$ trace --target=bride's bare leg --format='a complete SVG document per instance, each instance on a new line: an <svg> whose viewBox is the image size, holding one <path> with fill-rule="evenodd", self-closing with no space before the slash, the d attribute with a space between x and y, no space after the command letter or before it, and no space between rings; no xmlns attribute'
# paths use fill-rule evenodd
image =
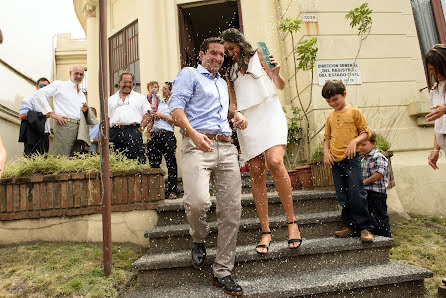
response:
<svg viewBox="0 0 446 298"><path fill-rule="evenodd" d="M251 182L252 192L256 208L257 213L260 223L262 232L270 232L268 216L268 202L266 186L266 175L267 175L264 155L262 154L251 159L247 162L248 164L251 178ZM271 234L262 234L260 242L257 244L269 246L271 239ZM260 253L266 253L268 249L264 248L255 248Z"/></svg>
<svg viewBox="0 0 446 298"><path fill-rule="evenodd" d="M294 213L292 195L290 178L286 169L283 161L283 157L285 146L283 145L277 145L266 150L265 154L267 165L274 182L277 191L285 212L287 222L291 222L296 220ZM297 224L288 224L288 231L289 239L301 238L300 232ZM289 248L298 247L300 244L297 242L289 244Z"/></svg>

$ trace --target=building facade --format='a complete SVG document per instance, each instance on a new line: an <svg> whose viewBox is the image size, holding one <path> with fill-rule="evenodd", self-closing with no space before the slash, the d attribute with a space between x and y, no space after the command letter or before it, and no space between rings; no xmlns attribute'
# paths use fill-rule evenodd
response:
<svg viewBox="0 0 446 298"><path fill-rule="evenodd" d="M423 120L429 109L427 79L422 60L423 53L433 44L444 41L444 4L444 0L425 1L421 0L369 1L373 22L371 32L362 44L356 30L351 28L345 14L363 3L351 0L328 1L321 0L107 0L108 73L110 94L116 91L117 74L125 69L135 73L136 90L146 95L146 83L153 80L160 82L172 81L182 67L197 64L198 46L204 38L215 36L228 27L238 27L252 44L263 40L282 65L282 74L288 82L287 87L279 93L282 104L287 107L293 106L300 107L297 91L302 99L302 105L308 112L311 140L310 152L314 151L321 142L326 115L332 111L320 94L324 77L329 73L344 72L357 55L355 75L356 83L347 86L347 102L360 108L367 118L372 128L386 137L391 142L394 155L392 160L396 184L393 195L397 196L406 210L410 212L438 215L446 215L446 197L444 190L446 179L446 163L444 158L440 161L439 170L433 171L427 164L427 158L433 145L433 130L431 125ZM99 16L97 0L73 0L76 13L87 35L88 100L91 106L99 106L99 89L97 75L99 67ZM318 50L315 71L299 71L295 80L293 50L297 43L316 37ZM294 34L294 46L290 34L278 32L279 25L285 18L296 18L304 20L301 30ZM426 10L433 15L426 20Z"/></svg>

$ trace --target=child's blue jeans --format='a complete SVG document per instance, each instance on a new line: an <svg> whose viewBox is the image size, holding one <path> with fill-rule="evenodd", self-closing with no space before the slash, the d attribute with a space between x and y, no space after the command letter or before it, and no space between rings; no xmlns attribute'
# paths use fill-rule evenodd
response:
<svg viewBox="0 0 446 298"><path fill-rule="evenodd" d="M361 163L359 153L356 153L355 157L351 159L346 158L339 162L335 162L332 169L334 184L338 201L342 208L342 220L347 227L356 232L364 230L373 231L373 227L368 209L367 197L367 193L364 187L362 179Z"/></svg>

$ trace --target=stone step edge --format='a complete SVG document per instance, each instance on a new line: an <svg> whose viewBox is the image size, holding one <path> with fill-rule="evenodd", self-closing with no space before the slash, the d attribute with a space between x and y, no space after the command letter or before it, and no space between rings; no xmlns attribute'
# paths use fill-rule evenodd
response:
<svg viewBox="0 0 446 298"><path fill-rule="evenodd" d="M149 238L164 238L174 236L189 235L189 224L179 224L177 225L173 225L155 226L152 230L144 232L144 237ZM338 211L326 211L328 212L323 212L303 214L299 214L295 215L298 224L318 223L327 222L333 222L341 220L341 213ZM246 218L240 220L240 230L244 230L259 229L259 223L258 218ZM286 220L285 216L269 216L270 227L273 233L274 233L275 228L286 226ZM213 221L208 223L210 233L217 233L217 222Z"/></svg>
<svg viewBox="0 0 446 298"><path fill-rule="evenodd" d="M319 191L312 190L308 191L292 191L293 201L308 200L319 199L335 198L336 196L334 191ZM174 211L179 211L184 210L183 198L179 198L174 200L165 200L155 209L159 212ZM252 194L242 194L241 198L242 206L254 204ZM277 192L268 192L268 198L269 203L275 203L280 202ZM212 204L211 208L215 208L215 196L211 196L210 201L211 199Z"/></svg>
<svg viewBox="0 0 446 298"><path fill-rule="evenodd" d="M369 287L373 287L415 281L432 277L433 273L429 270L405 264L392 262L386 264L358 266L354 268L351 268L350 272L345 272L345 268L340 268L336 270L332 270L328 269L317 271L315 275L322 278L316 278L317 282L312 286L306 287L293 287L292 282L299 278L298 274L291 276L285 276L285 278L280 278L280 284L271 282L270 278L260 277L255 278L252 282L263 285L263 287L258 287L258 292L249 293L248 297L256 297L261 293L272 292L270 286L267 287L265 283L266 280L277 288L282 288L281 296L298 295L309 295L329 293L345 290L351 290ZM325 276L328 280L324 282Z"/></svg>
<svg viewBox="0 0 446 298"><path fill-rule="evenodd" d="M337 252L378 248L385 249L390 249L394 243L393 239L380 236L377 236L373 242L369 244L363 244L359 238L342 238L329 237L310 239L303 239L301 247L297 250L289 250L287 241L271 241L269 252L265 255L260 255L255 252L255 244L239 246L237 246L236 257L236 262L246 262L267 260L307 255L312 255ZM133 263L133 268L141 271L146 270L151 270L172 268L187 267L192 266L191 261L191 250L184 250L176 252L151 254L145 255ZM212 265L215 257L216 252L216 248L207 248L207 256L205 265Z"/></svg>
<svg viewBox="0 0 446 298"><path fill-rule="evenodd" d="M393 262L384 264L326 269L303 272L289 273L285 275L274 275L262 277L258 277L236 280L243 288L245 297L294 297L308 295L336 293L340 291L355 290L401 283L419 281L433 276L432 272L426 269L420 268L410 265ZM202 283L182 284L175 287L141 288L134 293L126 297L147 297L155 294L161 297L188 297L192 292L197 297L225 297L221 289L213 287L211 280L203 279Z"/></svg>

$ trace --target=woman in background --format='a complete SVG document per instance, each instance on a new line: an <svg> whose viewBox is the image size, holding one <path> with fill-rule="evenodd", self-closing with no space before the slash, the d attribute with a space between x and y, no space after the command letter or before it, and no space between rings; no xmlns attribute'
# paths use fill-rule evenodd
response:
<svg viewBox="0 0 446 298"><path fill-rule="evenodd" d="M431 90L430 95L431 106L433 111L426 116L426 121L431 121L435 120L434 127L434 147L428 158L428 163L434 170L438 169L437 163L440 153L440 149L446 150L446 118L444 115L446 112L446 44L437 44L426 53L425 58L426 67L428 70L430 76L433 80L430 86Z"/></svg>

